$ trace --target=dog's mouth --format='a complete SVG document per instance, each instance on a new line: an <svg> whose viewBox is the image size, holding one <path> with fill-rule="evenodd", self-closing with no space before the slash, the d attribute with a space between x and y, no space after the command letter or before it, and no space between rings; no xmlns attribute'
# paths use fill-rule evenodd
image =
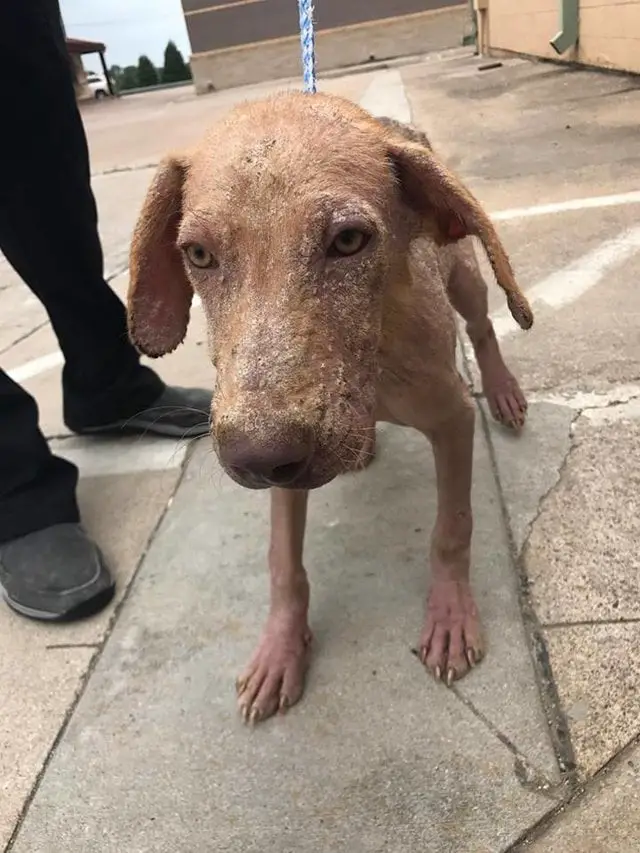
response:
<svg viewBox="0 0 640 853"><path fill-rule="evenodd" d="M285 469L274 476L267 476L246 471L241 471L233 467L225 467L226 473L237 483L246 488L254 490L263 490L276 487L281 489L302 490L313 490L328 484L341 472L337 471L317 470L311 462L308 468L301 472L297 471L293 472Z"/></svg>
<svg viewBox="0 0 640 853"><path fill-rule="evenodd" d="M222 414L212 423L212 435L215 451L224 470L236 483L253 490L273 488L304 490L314 490L329 483L341 474L365 468L372 455L372 450L375 439L375 420L372 407L360 396L343 397L315 412L313 418L301 420L298 412L267 413L261 418L254 416L255 407Z"/></svg>

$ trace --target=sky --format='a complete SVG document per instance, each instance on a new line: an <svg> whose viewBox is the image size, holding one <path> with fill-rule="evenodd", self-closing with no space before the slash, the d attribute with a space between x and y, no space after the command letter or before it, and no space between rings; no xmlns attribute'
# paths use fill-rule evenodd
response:
<svg viewBox="0 0 640 853"><path fill-rule="evenodd" d="M106 55L107 64L124 66L137 64L139 55L146 54L158 67L163 64L164 50L168 41L174 40L186 60L190 56L190 47L180 0L59 0L68 37L93 40L105 43L107 48ZM100 71L98 57L86 56L85 67L91 70Z"/></svg>

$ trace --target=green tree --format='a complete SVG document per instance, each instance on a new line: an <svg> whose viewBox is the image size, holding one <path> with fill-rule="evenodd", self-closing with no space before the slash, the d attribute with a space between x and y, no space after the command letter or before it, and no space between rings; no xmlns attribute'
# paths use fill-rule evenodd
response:
<svg viewBox="0 0 640 853"><path fill-rule="evenodd" d="M123 91L138 88L139 84L138 73L138 68L135 66L126 66L121 72L117 81L118 90Z"/></svg>
<svg viewBox="0 0 640 853"><path fill-rule="evenodd" d="M153 86L158 84L159 80L157 70L151 61L147 56L143 55L139 57L137 73L138 71L138 85L142 88Z"/></svg>
<svg viewBox="0 0 640 853"><path fill-rule="evenodd" d="M125 90L138 88L139 84L138 79L138 68L135 66L126 66L122 71L119 77L119 86L120 90Z"/></svg>
<svg viewBox="0 0 640 853"><path fill-rule="evenodd" d="M112 65L109 69L109 76L111 80L116 91L118 92L122 90L122 83L123 69L118 65Z"/></svg>
<svg viewBox="0 0 640 853"><path fill-rule="evenodd" d="M164 66L162 70L162 83L171 83L191 80L192 76L189 67L185 62L181 52L173 41L169 41L165 50L164 57Z"/></svg>

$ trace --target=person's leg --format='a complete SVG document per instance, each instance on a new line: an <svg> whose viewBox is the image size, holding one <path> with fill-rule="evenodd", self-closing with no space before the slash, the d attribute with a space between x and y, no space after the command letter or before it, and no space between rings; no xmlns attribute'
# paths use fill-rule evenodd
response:
<svg viewBox="0 0 640 853"><path fill-rule="evenodd" d="M207 391L166 388L154 372L140 365L137 353L128 341L124 308L104 280L95 204L91 190L86 140L75 100L70 62L67 55L56 0L26 0L20 3L0 3L0 112L7 120L0 137L0 249L47 309L65 358L63 377L65 422L77 432L131 429L179 436L205 433L211 396ZM96 547L79 527L75 496L76 468L52 456L38 428L36 403L4 374L0 374L0 583L9 604L24 614L48 619L77 618L103 606L113 593L113 585Z"/></svg>
<svg viewBox="0 0 640 853"><path fill-rule="evenodd" d="M8 604L22 614L43 619L73 619L88 615L102 608L113 597L114 585L97 548L88 538L80 526L75 494L78 472L72 464L53 455L38 427L38 407L31 397L0 370L0 588Z"/></svg>
<svg viewBox="0 0 640 853"><path fill-rule="evenodd" d="M74 465L52 454L38 426L38 411L36 401L0 370L0 544L56 523L74 523L80 521L75 495L78 473Z"/></svg>
<svg viewBox="0 0 640 853"><path fill-rule="evenodd" d="M97 211L91 188L87 143L75 96L70 62L65 46L57 0L29 0L25 3L0 3L0 113L12 117L6 133L0 134L0 246L5 256L46 308L65 358L63 381L65 422L75 432L91 432L128 425L134 429L179 436L206 433L210 398L209 392L167 389L156 374L139 363L139 356L128 338L124 306L104 280L102 252L97 227Z"/></svg>
<svg viewBox="0 0 640 853"><path fill-rule="evenodd" d="M97 212L90 184L87 144L75 96L71 67L60 22L57 0L28 0L22 3L0 4L0 111L9 121L0 138L0 245L4 254L47 310L65 358L63 376L65 419L73 429L127 417L154 402L163 391L163 384L153 372L140 367L138 357L127 336L124 306L103 279L103 257L97 229Z"/></svg>

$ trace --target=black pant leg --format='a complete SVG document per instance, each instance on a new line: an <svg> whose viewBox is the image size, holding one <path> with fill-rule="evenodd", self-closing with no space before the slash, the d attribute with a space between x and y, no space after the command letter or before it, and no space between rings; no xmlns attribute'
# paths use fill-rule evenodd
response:
<svg viewBox="0 0 640 853"><path fill-rule="evenodd" d="M79 518L75 495L77 469L71 463L52 455L45 440L38 427L38 411L36 401L0 370L0 543L58 523L77 522Z"/></svg>
<svg viewBox="0 0 640 853"><path fill-rule="evenodd" d="M140 366L136 352L127 340L124 306L104 281L95 203L91 192L86 141L74 94L70 64L65 50L57 0L8 0L0 4L0 249L47 310L66 360L63 376L66 421L71 425L86 426L126 417L150 404L163 391L163 384L152 372ZM0 542L58 523L78 521L75 495L77 471L74 465L52 456L39 429L36 402L0 370Z"/></svg>
<svg viewBox="0 0 640 853"><path fill-rule="evenodd" d="M85 135L75 96L70 62L65 47L57 0L24 0L0 3L0 115L4 117L0 138L0 249L46 308L65 358L63 377L66 422L75 427L94 425L129 416L152 403L164 389L157 375L140 365L137 353L128 340L124 307L103 278L103 260L97 227L96 207L90 184L89 159Z"/></svg>

